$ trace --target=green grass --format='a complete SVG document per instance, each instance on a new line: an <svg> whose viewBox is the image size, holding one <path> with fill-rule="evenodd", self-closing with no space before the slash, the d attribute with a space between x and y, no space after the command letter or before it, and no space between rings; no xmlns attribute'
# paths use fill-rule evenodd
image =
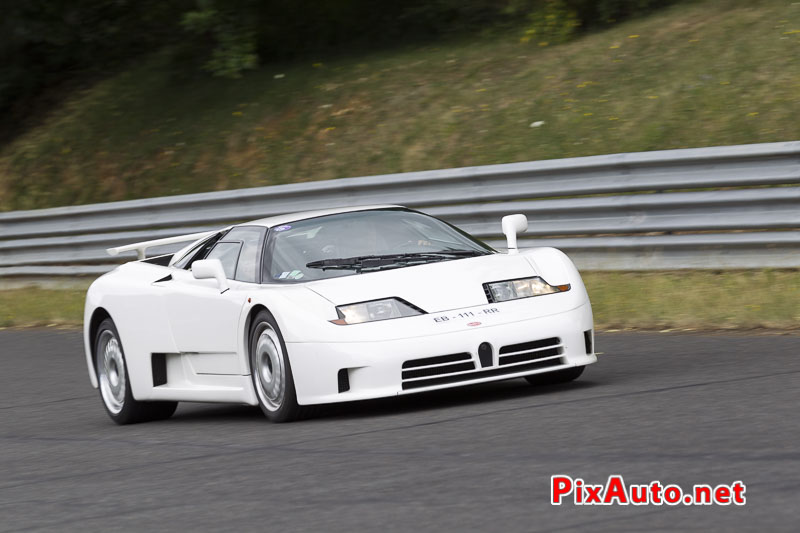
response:
<svg viewBox="0 0 800 533"><path fill-rule="evenodd" d="M82 324L86 289L73 288L69 289L49 289L34 287L5 290L0 290L0 327L61 326L78 326Z"/></svg>
<svg viewBox="0 0 800 533"><path fill-rule="evenodd" d="M165 51L72 97L36 127L0 150L0 209L24 209L364 175L620 152L800 139L800 3L784 1L709 0L682 4L557 47L519 42L522 32L332 59L323 57L300 64L267 65L237 81L195 77L189 80L170 73L169 54Z"/></svg>
<svg viewBox="0 0 800 533"><path fill-rule="evenodd" d="M673 329L702 331L768 329L800 332L800 270L753 270L714 272L703 271L669 272L585 272L584 279L592 301L596 325L599 330L620 329L645 329L654 330ZM81 324L85 289L58 290L34 288L0 291L0 327L17 327L57 325L76 326Z"/></svg>
<svg viewBox="0 0 800 533"><path fill-rule="evenodd" d="M774 329L800 331L800 270L748 270L744 271L626 272L587 272L583 275L592 303L596 323L600 329L636 329L727 330Z"/></svg>

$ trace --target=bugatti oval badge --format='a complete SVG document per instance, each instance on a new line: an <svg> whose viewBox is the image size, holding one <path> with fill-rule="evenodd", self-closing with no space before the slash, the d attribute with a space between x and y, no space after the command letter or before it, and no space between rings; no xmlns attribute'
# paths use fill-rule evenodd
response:
<svg viewBox="0 0 800 533"><path fill-rule="evenodd" d="M466 325L468 326L477 326L481 325L481 322L471 322Z"/></svg>

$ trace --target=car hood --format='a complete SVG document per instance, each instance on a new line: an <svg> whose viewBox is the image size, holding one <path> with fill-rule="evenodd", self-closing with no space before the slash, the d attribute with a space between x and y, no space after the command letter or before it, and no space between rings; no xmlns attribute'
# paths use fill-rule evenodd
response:
<svg viewBox="0 0 800 533"><path fill-rule="evenodd" d="M536 270L524 255L491 254L483 256L452 260L310 282L305 286L337 305L341 305L398 296L429 313L486 304L487 300L483 287L483 283L537 275Z"/></svg>

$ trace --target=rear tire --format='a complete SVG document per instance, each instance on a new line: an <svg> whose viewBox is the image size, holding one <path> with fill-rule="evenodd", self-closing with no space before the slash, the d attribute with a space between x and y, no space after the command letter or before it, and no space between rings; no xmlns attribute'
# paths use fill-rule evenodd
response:
<svg viewBox="0 0 800 533"><path fill-rule="evenodd" d="M283 337L273 315L268 310L260 310L253 319L249 339L249 353L251 376L254 388L260 407L268 420L278 423L289 422L307 417L310 413L310 408L298 405L292 371Z"/></svg>
<svg viewBox="0 0 800 533"><path fill-rule="evenodd" d="M149 421L167 419L174 413L177 407L177 402L143 402L135 400L132 395L132 391L125 357L119 335L113 321L109 317L99 325L95 340L95 360L99 391L103 405L110 418L116 423L121 425Z"/></svg>
<svg viewBox="0 0 800 533"><path fill-rule="evenodd" d="M579 366L553 372L542 373L524 377L532 385L547 385L570 382L578 378L583 372L586 366Z"/></svg>

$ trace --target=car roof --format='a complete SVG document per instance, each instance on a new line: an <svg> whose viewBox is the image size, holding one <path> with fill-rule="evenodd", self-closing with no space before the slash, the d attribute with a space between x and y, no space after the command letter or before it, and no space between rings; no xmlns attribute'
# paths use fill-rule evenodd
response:
<svg viewBox="0 0 800 533"><path fill-rule="evenodd" d="M242 224L248 226L257 225L269 228L302 220L324 216L352 212L387 209L405 209L405 206L393 205L369 205L365 206L357 206L337 208L322 210L305 211L285 214L259 219Z"/></svg>

